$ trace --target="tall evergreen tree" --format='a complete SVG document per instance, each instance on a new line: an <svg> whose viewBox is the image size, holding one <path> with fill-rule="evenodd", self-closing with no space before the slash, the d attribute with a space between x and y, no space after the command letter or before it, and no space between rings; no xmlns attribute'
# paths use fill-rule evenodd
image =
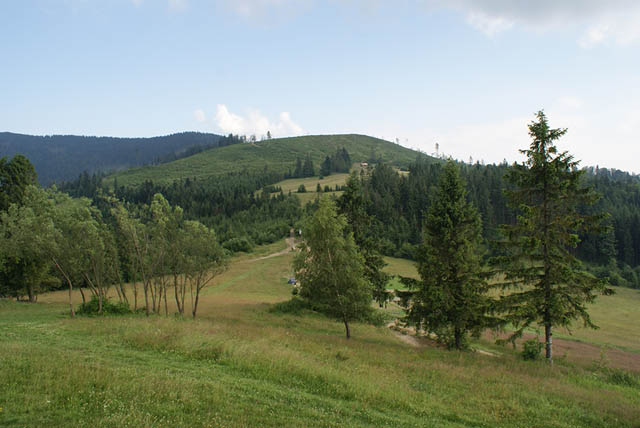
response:
<svg viewBox="0 0 640 428"><path fill-rule="evenodd" d="M452 161L448 161L439 179L435 197L426 215L423 228L423 242L418 251L418 271L420 275L419 289L413 299L413 304L409 310L408 319L430 332L435 333L439 340L456 349L463 349L466 345L466 337L469 332L479 334L487 322L488 299L485 295L488 286L483 276L483 268L480 248L481 240L481 219L473 205L467 201L465 185L460 176L457 165Z"/></svg>
<svg viewBox="0 0 640 428"><path fill-rule="evenodd" d="M300 296L321 312L340 320L344 323L347 340L351 336L349 322L363 318L370 310L371 292L363 276L364 262L351 233L345 233L347 222L344 216L338 214L334 203L325 196L320 199L318 208L311 218L307 219L303 232L304 240L293 264L295 273L301 284Z"/></svg>
<svg viewBox="0 0 640 428"><path fill-rule="evenodd" d="M606 279L598 279L582 270L581 262L572 254L579 241L579 233L598 232L604 214L585 215L580 213L579 207L592 205L598 198L593 189L580 185L584 170L578 170L578 162L567 152L559 152L553 142L566 134L567 129L551 129L543 110L536 113L536 120L529 125L529 134L533 140L528 150L520 150L528 158L521 164L515 164L507 174L507 180L515 188L506 192L511 206L520 211L516 224L502 227L506 253L496 259L505 274L505 280L500 286L509 291L500 298L506 313L506 318L516 329L511 340L521 336L524 329L535 323L545 328L546 358L552 364L552 329L556 326L568 326L573 320L581 318L585 326L596 328L587 311L587 304L593 302L598 293L611 294L612 290L608 289Z"/></svg>
<svg viewBox="0 0 640 428"><path fill-rule="evenodd" d="M302 176L305 177L311 177L315 175L315 171L312 159L308 154L304 162L302 169Z"/></svg>
<svg viewBox="0 0 640 428"><path fill-rule="evenodd" d="M380 252L380 242L373 232L372 224L375 220L366 212L366 203L359 177L353 172L348 179L346 187L344 192L337 201L339 212L346 216L349 228L354 237L355 242L364 258L364 275L371 287L374 300L381 306L387 302L388 298L386 291L386 286L389 276L382 270L386 264Z"/></svg>

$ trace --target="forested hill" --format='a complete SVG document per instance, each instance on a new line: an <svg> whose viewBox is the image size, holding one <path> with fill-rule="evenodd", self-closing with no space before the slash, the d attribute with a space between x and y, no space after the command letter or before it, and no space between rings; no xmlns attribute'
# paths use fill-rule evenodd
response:
<svg viewBox="0 0 640 428"><path fill-rule="evenodd" d="M174 181L189 178L203 179L235 172L262 172L266 169L272 172L285 174L294 170L297 159L311 159L316 168L319 168L325 157L333 154L339 149L345 148L353 162L384 162L399 167L409 166L420 154L415 151L382 139L356 134L346 134L344 135L325 135L307 136L273 139L252 143L246 143L204 152L160 166L150 166L123 171L107 178L108 182L116 178L119 185L129 186L142 184L146 181L151 181L157 184L168 184Z"/></svg>
<svg viewBox="0 0 640 428"><path fill-rule="evenodd" d="M40 184L47 186L52 183L76 179L84 171L91 173L100 171L104 172L169 161L201 151L207 148L216 147L230 142L228 138L219 135L193 132L187 132L149 138L121 138L65 135L39 136L0 132L0 157L11 157L16 154L25 155L35 167Z"/></svg>

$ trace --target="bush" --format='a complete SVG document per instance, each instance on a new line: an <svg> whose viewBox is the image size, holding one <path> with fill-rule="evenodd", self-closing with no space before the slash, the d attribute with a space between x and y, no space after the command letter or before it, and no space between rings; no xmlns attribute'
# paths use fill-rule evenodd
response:
<svg viewBox="0 0 640 428"><path fill-rule="evenodd" d="M237 252L249 252L252 248L252 246L248 239L244 238L232 238L222 244L223 248L224 248L234 253Z"/></svg>
<svg viewBox="0 0 640 428"><path fill-rule="evenodd" d="M126 303L122 302L112 302L108 299L103 299L102 306L102 311L101 315L124 315L132 313L132 311ZM99 310L99 301L98 297L94 295L89 302L82 303L76 312L77 315L93 316L100 315Z"/></svg>
<svg viewBox="0 0 640 428"><path fill-rule="evenodd" d="M306 186L305 188L304 184L300 184L300 185L297 190L298 193L306 193Z"/></svg>
<svg viewBox="0 0 640 428"><path fill-rule="evenodd" d="M539 342L537 338L533 338L528 340L523 343L522 357L526 360L535 360L539 358L542 350L544 346L544 342Z"/></svg>

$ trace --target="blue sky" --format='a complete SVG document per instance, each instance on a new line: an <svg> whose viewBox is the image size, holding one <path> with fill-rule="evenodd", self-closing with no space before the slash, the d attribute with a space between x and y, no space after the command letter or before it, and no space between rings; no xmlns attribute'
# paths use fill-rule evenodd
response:
<svg viewBox="0 0 640 428"><path fill-rule="evenodd" d="M640 173L640 1L566 0L562 1L452 0L393 1L339 0L25 0L0 2L0 130L33 134L69 134L131 136L151 136L189 130L263 135L268 130L275 136L353 132L382 137L431 154L437 141L441 152L462 160L507 161L520 160L518 149L528 146L527 125L536 110L545 108L552 126L569 128L569 133L557 144L587 165L613 167Z"/></svg>

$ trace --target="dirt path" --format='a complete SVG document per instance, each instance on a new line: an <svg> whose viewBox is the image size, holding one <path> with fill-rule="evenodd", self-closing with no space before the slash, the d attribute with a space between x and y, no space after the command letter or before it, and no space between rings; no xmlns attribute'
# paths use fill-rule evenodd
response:
<svg viewBox="0 0 640 428"><path fill-rule="evenodd" d="M566 358L584 364L596 364L600 363L612 368L620 368L640 372L640 354L613 348L603 348L593 344L575 341L560 339L554 339L554 353L557 358ZM414 348L433 347L440 346L431 338L423 336L416 336L415 328L411 327L402 326L395 322L386 325L396 337L403 342ZM498 357L500 354L476 348L472 349L479 354L492 357ZM483 335L484 339L492 341L497 338L488 332ZM524 340L535 337L534 335L526 334L518 343Z"/></svg>
<svg viewBox="0 0 640 428"><path fill-rule="evenodd" d="M253 262L263 260L283 255L294 250L295 250L295 238L286 238L285 240L287 244L287 248L281 251L274 253L265 256L250 260L248 261Z"/></svg>

